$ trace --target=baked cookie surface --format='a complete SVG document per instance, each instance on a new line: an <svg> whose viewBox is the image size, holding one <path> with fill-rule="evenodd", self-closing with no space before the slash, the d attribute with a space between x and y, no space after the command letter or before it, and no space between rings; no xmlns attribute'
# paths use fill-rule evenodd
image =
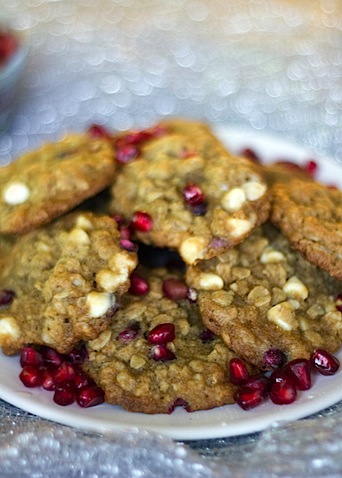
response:
<svg viewBox="0 0 342 478"><path fill-rule="evenodd" d="M5 354L15 354L26 344L48 345L63 353L70 351L79 341L96 337L107 325L116 311L118 298L127 291L130 285L130 274L137 264L136 254L122 249L119 245L119 234L115 221L107 216L96 216L86 212L77 214L71 213L50 224L18 237L7 256L0 274L0 289L12 291L14 295L13 301L6 307L0 309L0 344Z"/></svg>
<svg viewBox="0 0 342 478"><path fill-rule="evenodd" d="M266 224L255 231L241 244L234 249L208 261L202 261L198 265L188 267L186 274L187 282L199 290L199 307L203 321L213 332L221 336L231 349L259 368L265 368L265 354L272 349L279 349L285 354L288 360L304 357L308 358L313 350L319 346L335 353L342 341L342 314L336 307L338 296L341 292L341 282L331 277L324 271L308 262L299 252L292 250L286 238L270 224Z"/></svg>
<svg viewBox="0 0 342 478"><path fill-rule="evenodd" d="M0 168L0 233L5 234L23 233L49 222L95 194L111 184L114 178L116 167L113 151L109 141L94 139L87 135L73 135L67 136L59 142L48 143L36 150L25 154L5 167Z"/></svg>
<svg viewBox="0 0 342 478"><path fill-rule="evenodd" d="M226 151L207 126L201 123L173 120L162 122L165 134L145 142L141 148L139 157L122 168L112 189L112 211L123 215L129 221L139 213L147 214L150 224L142 230L136 229L137 238L146 244L177 249L186 263L195 263L199 260L209 258L239 243L247 237L255 227L267 219L269 212L269 202L266 185L259 166L246 159L235 157Z"/></svg>
<svg viewBox="0 0 342 478"><path fill-rule="evenodd" d="M205 337L206 330L199 316L197 305L189 303L188 299L172 300L163 295L163 281L171 277L180 280L181 276L170 272L164 268L143 270L143 276L149 283L149 292L142 296L127 294L122 298L121 305L110 326L95 339L86 343L90 359L82 366L105 391L105 401L112 404L119 405L130 411L152 414L159 413L171 413L176 406L183 406L189 411L207 409L235 402L233 398L235 387L229 382L228 371L228 362L234 355L219 337L211 336L207 341ZM174 338L163 345L152 344L148 335L158 326L174 326ZM158 346L172 354L168 359L162 360Z"/></svg>
<svg viewBox="0 0 342 478"><path fill-rule="evenodd" d="M312 180L297 175L291 180L280 174L273 176L273 185L271 189L272 201L271 221L280 228L282 232L289 240L293 247L303 253L309 261L325 270L332 276L342 280L342 191L328 187Z"/></svg>

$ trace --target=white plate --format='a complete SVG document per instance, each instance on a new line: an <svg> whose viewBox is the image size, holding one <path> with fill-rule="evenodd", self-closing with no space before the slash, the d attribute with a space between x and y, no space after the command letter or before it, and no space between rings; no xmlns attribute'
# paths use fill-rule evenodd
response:
<svg viewBox="0 0 342 478"><path fill-rule="evenodd" d="M225 406L208 411L189 413L177 408L171 415L150 415L128 412L119 407L106 404L88 409L83 409L75 405L64 407L56 405L52 400L52 393L39 389L29 389L24 387L19 380L20 367L18 357L6 357L0 351L0 398L28 412L49 420L74 427L102 432L135 428L157 432L178 440L187 440L217 438L246 434L260 431L277 422L299 419L319 411L336 403L342 399L342 371L331 377L315 376L313 388L301 394L295 403L281 406L275 405L268 401L256 408L247 412L236 405ZM319 162L319 179L342 187L342 168L330 158L317 158L301 147L258 133L224 126L217 129L218 134L231 150L237 152L244 147L253 147L257 153L267 161L271 161L280 157L293 159L300 163L313 158ZM342 350L337 356L342 360Z"/></svg>

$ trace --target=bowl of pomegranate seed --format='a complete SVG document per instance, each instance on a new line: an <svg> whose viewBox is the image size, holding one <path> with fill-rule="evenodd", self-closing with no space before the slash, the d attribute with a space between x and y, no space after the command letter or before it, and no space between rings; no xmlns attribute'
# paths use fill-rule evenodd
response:
<svg viewBox="0 0 342 478"><path fill-rule="evenodd" d="M9 125L17 103L19 83L21 77L25 66L28 49L28 42L27 35L6 25L0 21L0 132L6 129Z"/></svg>

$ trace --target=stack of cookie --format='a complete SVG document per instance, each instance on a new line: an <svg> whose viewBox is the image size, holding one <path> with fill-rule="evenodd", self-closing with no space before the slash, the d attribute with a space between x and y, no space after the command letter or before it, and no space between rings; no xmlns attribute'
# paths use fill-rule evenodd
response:
<svg viewBox="0 0 342 478"><path fill-rule="evenodd" d="M178 405L190 411L207 409L234 402L236 387L230 380L228 363L234 358L242 358L251 372L266 371L270 366L270 351L280 351L287 361L309 357L315 349L322 348L334 353L342 343L342 192L319 184L302 172L291 172L279 166L263 166L248 159L230 154L205 124L171 119L145 131L111 135L100 128L92 128L87 134L70 136L58 143L46 145L0 170L0 304L0 344L5 354L17 354L26 343L50 347L65 355L82 342L87 347L88 357L82 367L105 392L105 400L129 410L147 413L169 413Z"/></svg>

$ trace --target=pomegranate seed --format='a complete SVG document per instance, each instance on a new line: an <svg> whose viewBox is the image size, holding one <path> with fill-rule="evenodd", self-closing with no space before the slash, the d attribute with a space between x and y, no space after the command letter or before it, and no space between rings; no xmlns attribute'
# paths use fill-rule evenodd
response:
<svg viewBox="0 0 342 478"><path fill-rule="evenodd" d="M74 383L70 382L64 382L64 383L57 385L54 393L53 398L54 402L58 404L58 405L65 406L69 405L75 402L76 398L76 387Z"/></svg>
<svg viewBox="0 0 342 478"><path fill-rule="evenodd" d="M133 241L126 239L121 239L120 242L120 246L124 249L130 252L137 252L138 250L138 245L133 242Z"/></svg>
<svg viewBox="0 0 342 478"><path fill-rule="evenodd" d="M37 367L32 365L25 365L19 375L19 377L22 382L25 386L30 388L37 387L41 385L43 380L42 378L42 374L41 370Z"/></svg>
<svg viewBox="0 0 342 478"><path fill-rule="evenodd" d="M47 346L45 346L41 348L41 352L43 356L45 364L54 367L58 368L65 359L65 355L61 354L55 350Z"/></svg>
<svg viewBox="0 0 342 478"><path fill-rule="evenodd" d="M316 161L312 160L308 160L304 166L304 169L309 175L314 176L316 175L318 169L318 165Z"/></svg>
<svg viewBox="0 0 342 478"><path fill-rule="evenodd" d="M172 300L177 300L184 299L188 297L189 289L187 285L180 281L174 278L169 278L165 280L164 281L162 287L163 292L166 297Z"/></svg>
<svg viewBox="0 0 342 478"><path fill-rule="evenodd" d="M196 216L202 216L206 214L208 209L208 205L206 201L204 200L202 203L194 205L189 206L189 209L192 214Z"/></svg>
<svg viewBox="0 0 342 478"><path fill-rule="evenodd" d="M15 292L12 290L7 289L4 289L0 290L0 309L3 308L8 307L13 301L16 296Z"/></svg>
<svg viewBox="0 0 342 478"><path fill-rule="evenodd" d="M190 183L192 184L187 184L183 189L182 193L185 203L190 206L195 206L200 204L203 203L204 199L205 199L204 194L198 185L194 184Z"/></svg>
<svg viewBox="0 0 342 478"><path fill-rule="evenodd" d="M132 219L131 224L134 230L142 232L146 232L150 231L153 227L153 222L151 217L148 213L139 211L138 211L136 212L135 212Z"/></svg>
<svg viewBox="0 0 342 478"><path fill-rule="evenodd" d="M240 151L240 155L248 159L257 163L260 163L261 161L259 157L253 149L249 148L245 148Z"/></svg>
<svg viewBox="0 0 342 478"><path fill-rule="evenodd" d="M132 227L131 227L127 225L121 225L123 226L119 226L120 238L123 240L131 240L133 231L132 232Z"/></svg>
<svg viewBox="0 0 342 478"><path fill-rule="evenodd" d="M82 389L78 395L77 394L77 399L76 399L79 406L83 408L87 408L95 406L100 404L104 402L104 393L102 389L98 386L97 387L96 385L91 387Z"/></svg>
<svg viewBox="0 0 342 478"><path fill-rule="evenodd" d="M256 407L261 404L264 400L264 395L262 391L256 388L255 389L243 386L236 391L235 398L236 402L241 408L245 410L249 410Z"/></svg>
<svg viewBox="0 0 342 478"><path fill-rule="evenodd" d="M8 32L0 32L0 66L1 66L10 59L11 56L17 51L18 47L18 42L14 35Z"/></svg>
<svg viewBox="0 0 342 478"><path fill-rule="evenodd" d="M42 371L42 384L41 384L44 389L49 391L53 391L57 388L56 387L53 377L54 373L54 370L49 368L44 368Z"/></svg>
<svg viewBox="0 0 342 478"><path fill-rule="evenodd" d="M96 139L100 139L104 138L105 139L112 140L112 136L108 130L102 125L97 124L93 124L88 128L87 132L92 138Z"/></svg>
<svg viewBox="0 0 342 478"><path fill-rule="evenodd" d="M116 155L116 159L119 163L124 164L130 163L131 162L135 160L139 155L139 150L135 145L131 144L127 144L122 146L117 150Z"/></svg>
<svg viewBox="0 0 342 478"><path fill-rule="evenodd" d="M307 390L311 388L311 365L309 360L299 358L291 361L286 365L286 371L292 379L295 385L298 390Z"/></svg>
<svg viewBox="0 0 342 478"><path fill-rule="evenodd" d="M281 367L285 364L286 360L286 356L285 355L280 349L273 348L268 350L264 353L263 358L265 364L267 368L272 368L272 369Z"/></svg>
<svg viewBox="0 0 342 478"><path fill-rule="evenodd" d="M141 130L143 131L130 132L120 138L119 143L129 144L134 145L138 145L143 143L150 139L152 137L151 133L146 130Z"/></svg>
<svg viewBox="0 0 342 478"><path fill-rule="evenodd" d="M174 353L163 344L159 345L156 345L152 347L151 354L152 358L157 361L163 361L174 360L176 357Z"/></svg>
<svg viewBox="0 0 342 478"><path fill-rule="evenodd" d="M215 334L210 330L208 329L204 329L200 334L200 339L201 339L203 343L211 342L215 338Z"/></svg>
<svg viewBox="0 0 342 478"><path fill-rule="evenodd" d="M198 154L196 150L192 150L184 149L180 154L181 159L187 159L191 157L196 156Z"/></svg>
<svg viewBox="0 0 342 478"><path fill-rule="evenodd" d="M263 393L264 396L267 396L271 386L271 382L270 381L265 375L259 374L258 375L252 376L243 386L250 389L256 389Z"/></svg>
<svg viewBox="0 0 342 478"><path fill-rule="evenodd" d="M96 385L92 378L86 373L81 369L77 369L75 372L74 382L77 389L80 390L91 387Z"/></svg>
<svg viewBox="0 0 342 478"><path fill-rule="evenodd" d="M173 412L174 411L176 407L183 407L187 412L191 412L191 408L188 402L185 400L181 398L177 398L173 403L168 410L168 412L169 414Z"/></svg>
<svg viewBox="0 0 342 478"><path fill-rule="evenodd" d="M341 312L342 312L342 292L340 295L339 293L336 299L336 309Z"/></svg>
<svg viewBox="0 0 342 478"><path fill-rule="evenodd" d="M246 365L244 361L238 358L234 358L229 361L229 375L231 383L235 384L236 385L241 385L245 383L250 379L250 375Z"/></svg>
<svg viewBox="0 0 342 478"><path fill-rule="evenodd" d="M65 361L61 363L61 364L56 370L54 373L54 381L57 386L66 382L73 381L75 377L75 370L73 366L69 363Z"/></svg>
<svg viewBox="0 0 342 478"><path fill-rule="evenodd" d="M33 347L28 345L25 345L21 351L20 358L20 363L23 368L26 365L33 365L37 367L41 367L43 365L44 361L43 355Z"/></svg>
<svg viewBox="0 0 342 478"><path fill-rule="evenodd" d="M147 339L149 343L156 345L160 345L165 344L174 340L175 336L175 328L174 324L170 323L163 323L154 327L148 334Z"/></svg>
<svg viewBox="0 0 342 478"><path fill-rule="evenodd" d="M76 348L75 348L70 352L69 352L67 356L68 360L71 364L82 364L88 357L88 353L85 345L83 344Z"/></svg>
<svg viewBox="0 0 342 478"><path fill-rule="evenodd" d="M137 337L140 331L140 325L138 322L131 325L118 334L117 339L124 342L128 342L132 340Z"/></svg>
<svg viewBox="0 0 342 478"><path fill-rule="evenodd" d="M130 277L130 284L129 293L133 294L134 295L144 295L148 293L150 289L149 284L144 278L137 273L133 272Z"/></svg>
<svg viewBox="0 0 342 478"><path fill-rule="evenodd" d="M338 359L331 354L325 350L321 349L316 349L311 356L310 360L313 365L317 371L324 375L332 375L336 373L339 368L340 364Z"/></svg>
<svg viewBox="0 0 342 478"><path fill-rule="evenodd" d="M270 393L270 398L273 403L281 405L289 404L294 402L296 398L297 394L297 390L295 385L293 381L290 377L285 374L282 375L278 374L278 377L273 382L271 386Z"/></svg>

